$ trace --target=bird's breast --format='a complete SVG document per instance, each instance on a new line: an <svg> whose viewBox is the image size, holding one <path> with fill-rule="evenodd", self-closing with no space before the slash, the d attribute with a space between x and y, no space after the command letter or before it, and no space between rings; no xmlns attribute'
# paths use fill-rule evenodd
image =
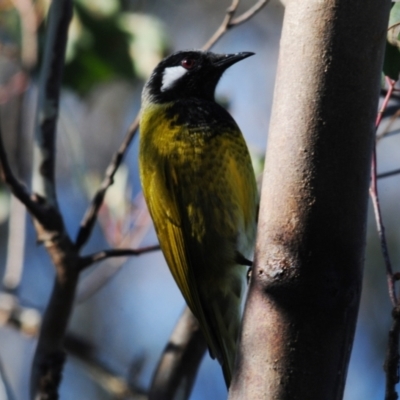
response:
<svg viewBox="0 0 400 400"><path fill-rule="evenodd" d="M189 108L187 104L151 105L142 111L141 126L141 166L149 176L165 177L172 186L167 189L178 203L182 219L190 221L191 235L200 242L208 235L222 237L233 243L239 239L239 235L252 242L255 223L255 212L257 197L253 171L249 154L241 132L232 118L223 108L214 103L215 107L209 104L205 105L194 102Z"/></svg>

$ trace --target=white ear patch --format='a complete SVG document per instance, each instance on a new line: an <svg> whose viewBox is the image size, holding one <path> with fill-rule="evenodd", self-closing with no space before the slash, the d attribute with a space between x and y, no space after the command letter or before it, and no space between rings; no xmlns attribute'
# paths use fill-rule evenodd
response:
<svg viewBox="0 0 400 400"><path fill-rule="evenodd" d="M184 75L187 71L186 69L181 66L176 66L174 67L170 67L165 69L163 73L162 84L160 91L165 91L174 85L175 82Z"/></svg>

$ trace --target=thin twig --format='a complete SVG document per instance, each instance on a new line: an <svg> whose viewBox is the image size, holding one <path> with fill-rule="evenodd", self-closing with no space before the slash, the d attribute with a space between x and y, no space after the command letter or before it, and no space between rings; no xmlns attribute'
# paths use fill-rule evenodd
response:
<svg viewBox="0 0 400 400"><path fill-rule="evenodd" d="M381 139L389 137L396 135L400 133L400 129L396 129L392 131L386 131L382 132L382 134L377 135L377 137L376 139L378 143ZM398 116L397 117L398 119Z"/></svg>
<svg viewBox="0 0 400 400"><path fill-rule="evenodd" d="M234 18L230 23L230 27L232 27L241 24L245 22L251 18L262 9L262 8L268 4L269 0L259 0L258 2L254 4L251 8L242 14L238 17Z"/></svg>
<svg viewBox="0 0 400 400"><path fill-rule="evenodd" d="M118 150L114 155L106 171L105 176L101 185L94 197L81 222L79 231L77 236L76 243L77 248L80 249L87 241L90 236L97 218L98 212L102 204L108 188L112 185L115 174L120 165L127 150L137 131L139 124L139 114L130 126L124 139Z"/></svg>
<svg viewBox="0 0 400 400"><path fill-rule="evenodd" d="M160 245L152 245L154 246L149 246L137 249L115 249L105 250L86 256L80 258L80 269L82 270L86 268L94 263L102 261L108 258L114 257L133 256L133 255L138 256L146 253L155 251L160 250Z"/></svg>
<svg viewBox="0 0 400 400"><path fill-rule="evenodd" d="M371 178L370 195L373 205L378 234L380 239L381 249L385 264L388 288L389 292L389 296L394 307L397 303L397 298L395 288L395 282L393 279L393 271L388 249L387 241L385 232L385 228L383 222L382 217L377 186L376 163L376 150L374 147L373 152L371 167Z"/></svg>
<svg viewBox="0 0 400 400"><path fill-rule="evenodd" d="M231 5L227 8L226 14L221 24L211 37L202 48L202 50L209 50L230 28L230 23L233 18L234 14L236 11L239 4L240 0L232 0L232 1Z"/></svg>
<svg viewBox="0 0 400 400"><path fill-rule="evenodd" d="M375 144L373 151L371 166L371 177L370 194L373 205L374 211L378 234L380 239L381 249L385 264L389 296L394 307L397 305L397 298L395 286L395 281L393 277L393 270L390 258L382 215L379 198L377 183L377 169L376 148ZM389 88L377 116L376 123L376 128L377 130L382 120L384 111L387 106L394 88L396 82L387 78Z"/></svg>
<svg viewBox="0 0 400 400"><path fill-rule="evenodd" d="M395 121L400 115L400 110L399 108L390 118L390 120L384 130L384 131L379 134L376 135L376 142L378 142L384 138L390 136L400 133L400 129L399 129L392 131L389 130L392 125Z"/></svg>
<svg viewBox="0 0 400 400"><path fill-rule="evenodd" d="M386 81L389 87L389 88L386 94L383 102L380 109L379 109L376 120L376 128L377 130L382 120L384 112L386 109L388 105L390 99L393 93L395 87L396 81L389 79L391 78L386 77Z"/></svg>
<svg viewBox="0 0 400 400"><path fill-rule="evenodd" d="M99 222L107 241L111 248L138 248L141 244L144 237L152 225L152 221L144 200L142 191L136 197L133 204L129 208L133 211L128 216L123 223L120 219L115 222L113 229L108 229L110 222L110 213L99 213ZM111 258L102 263L102 265L97 267L80 279L79 285L77 290L76 301L77 304L87 300L91 296L103 287L122 267L126 261L126 257ZM124 228L130 226L129 231L125 233Z"/></svg>
<svg viewBox="0 0 400 400"><path fill-rule="evenodd" d="M245 22L251 18L263 8L270 0L260 0L249 9L238 17L234 19L234 15L237 10L240 0L232 0L231 5L227 8L226 14L220 26L202 48L204 51L208 50L215 45L218 40L230 29L235 26L239 25Z"/></svg>
<svg viewBox="0 0 400 400"><path fill-rule="evenodd" d="M394 170L378 174L377 175L377 179L380 179L389 177L394 176L398 174L400 174L400 169L395 169L397 170Z"/></svg>

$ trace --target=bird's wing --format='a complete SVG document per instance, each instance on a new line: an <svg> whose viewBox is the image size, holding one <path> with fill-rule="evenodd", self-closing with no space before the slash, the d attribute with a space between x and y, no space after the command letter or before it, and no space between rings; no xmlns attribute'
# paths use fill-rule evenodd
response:
<svg viewBox="0 0 400 400"><path fill-rule="evenodd" d="M187 224L183 210L185 206L176 171L167 158L158 158L158 163L144 189L147 193L146 197L149 209L152 216L162 250L172 273L188 305L199 321L213 357L220 357L220 352L215 335L211 330L204 312L194 272L193 260L197 258L197 263L202 263L204 268L205 254L199 254L199 246L193 247L185 234L185 228Z"/></svg>

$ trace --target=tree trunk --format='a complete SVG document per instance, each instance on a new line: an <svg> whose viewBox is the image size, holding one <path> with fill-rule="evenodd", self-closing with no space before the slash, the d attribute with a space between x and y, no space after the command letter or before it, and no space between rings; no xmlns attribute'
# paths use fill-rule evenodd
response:
<svg viewBox="0 0 400 400"><path fill-rule="evenodd" d="M245 312L235 373L229 399L328 400L342 398L354 333L361 291L371 153L374 137L374 122L376 115L385 36L390 5L389 0L290 0L287 6L284 23L262 194L255 262Z"/></svg>

